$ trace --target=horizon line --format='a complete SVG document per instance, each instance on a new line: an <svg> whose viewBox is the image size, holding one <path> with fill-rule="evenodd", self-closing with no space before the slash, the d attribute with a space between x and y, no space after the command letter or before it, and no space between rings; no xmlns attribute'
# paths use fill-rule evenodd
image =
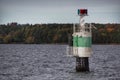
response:
<svg viewBox="0 0 120 80"><path fill-rule="evenodd" d="M27 24L33 25L40 24L80 24L78 23L73 23L75 22L71 23L73 22L69 23L71 22L66 23L68 22L62 23L57 23L51 22L53 23L49 22L51 23L25 23L13 22L10 22L6 23L0 23L0 25L6 25L10 24L15 23L19 25L20 23L20 25ZM92 23L97 24L120 24L120 23L119 23L115 22L117 23L111 22L113 23L109 22L111 23L101 23L95 22L91 22L88 24ZM88 23L87 21L86 23Z"/></svg>

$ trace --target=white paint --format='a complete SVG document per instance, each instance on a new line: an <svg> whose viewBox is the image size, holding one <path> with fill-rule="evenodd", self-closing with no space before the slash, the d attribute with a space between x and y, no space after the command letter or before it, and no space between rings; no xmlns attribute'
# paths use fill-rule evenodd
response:
<svg viewBox="0 0 120 80"><path fill-rule="evenodd" d="M84 57L90 57L92 53L93 53L91 48L89 47L73 47L73 56Z"/></svg>
<svg viewBox="0 0 120 80"><path fill-rule="evenodd" d="M74 32L72 36L78 36L81 37L79 36L86 37L91 37L91 35L92 37L91 32L76 32L75 34Z"/></svg>

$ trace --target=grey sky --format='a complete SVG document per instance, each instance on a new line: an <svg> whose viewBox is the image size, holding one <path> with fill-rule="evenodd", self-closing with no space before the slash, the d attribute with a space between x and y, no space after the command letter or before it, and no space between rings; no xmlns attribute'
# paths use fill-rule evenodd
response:
<svg viewBox="0 0 120 80"><path fill-rule="evenodd" d="M74 23L78 22L77 9L82 8L87 8L89 12L88 11L89 15L90 16L86 17L86 22L90 22L105 23L120 23L120 0L0 0L0 23L16 22L21 23L56 23Z"/></svg>

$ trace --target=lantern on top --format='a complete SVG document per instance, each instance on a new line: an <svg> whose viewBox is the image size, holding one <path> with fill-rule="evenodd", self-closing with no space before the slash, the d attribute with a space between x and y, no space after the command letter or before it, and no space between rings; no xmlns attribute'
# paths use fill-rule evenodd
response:
<svg viewBox="0 0 120 80"><path fill-rule="evenodd" d="M87 10L88 9L78 9L78 15L82 16L83 14L84 16L88 15Z"/></svg>

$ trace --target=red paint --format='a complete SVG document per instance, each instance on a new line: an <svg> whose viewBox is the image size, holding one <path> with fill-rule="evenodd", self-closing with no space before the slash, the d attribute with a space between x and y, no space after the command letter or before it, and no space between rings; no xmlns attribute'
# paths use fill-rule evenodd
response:
<svg viewBox="0 0 120 80"><path fill-rule="evenodd" d="M87 9L80 9L80 14L82 15L87 14Z"/></svg>

